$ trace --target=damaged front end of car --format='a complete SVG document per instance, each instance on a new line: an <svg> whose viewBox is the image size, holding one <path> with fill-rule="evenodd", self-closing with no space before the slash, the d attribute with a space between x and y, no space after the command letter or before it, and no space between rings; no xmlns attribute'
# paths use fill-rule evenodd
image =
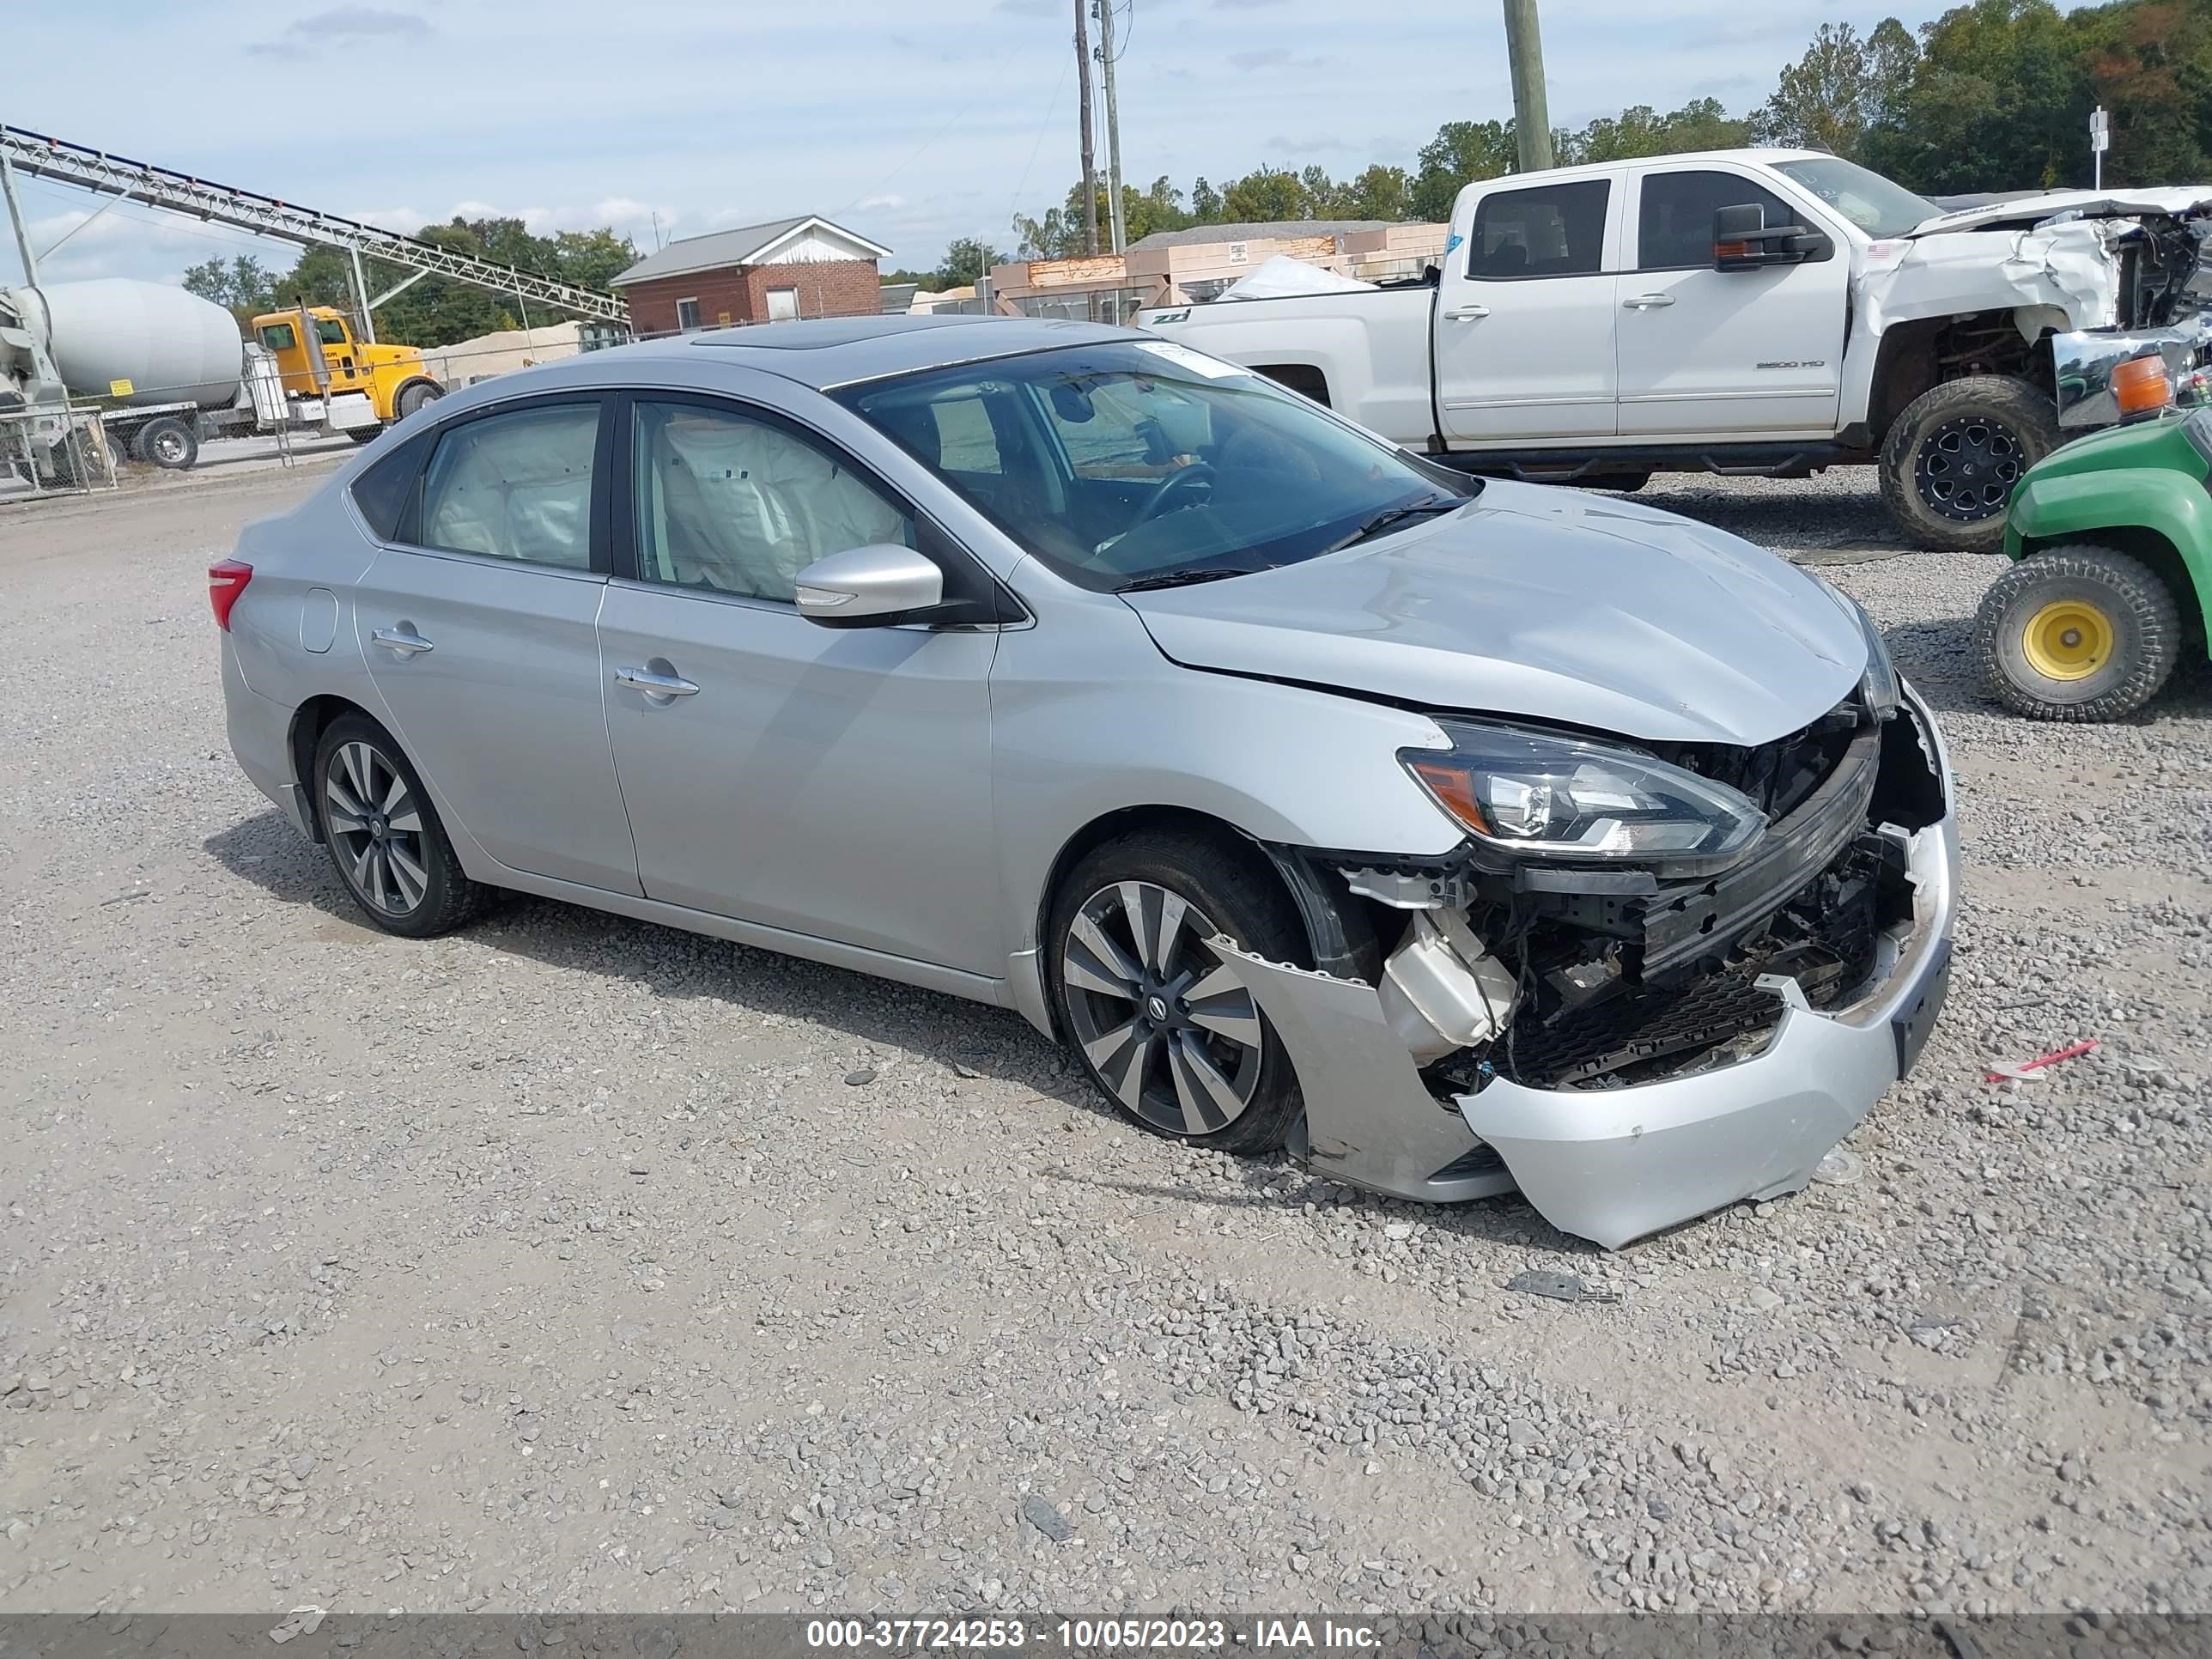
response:
<svg viewBox="0 0 2212 1659"><path fill-rule="evenodd" d="M1292 1152L1320 1174L1402 1198L1453 1201L1518 1188L1554 1226L1613 1248L1739 1200L1794 1192L1912 1062L1944 996L1956 884L1957 843L1942 739L1925 707L1891 674L1876 643L1873 669L1852 696L1799 732L1753 749L1714 744L1621 746L1438 718L1453 750L1408 752L1408 768L1472 833L1453 858L1422 863L1342 854L1316 860L1376 921L1383 956L1371 981L1268 963L1215 939L1282 1038L1300 1078L1306 1117Z"/></svg>

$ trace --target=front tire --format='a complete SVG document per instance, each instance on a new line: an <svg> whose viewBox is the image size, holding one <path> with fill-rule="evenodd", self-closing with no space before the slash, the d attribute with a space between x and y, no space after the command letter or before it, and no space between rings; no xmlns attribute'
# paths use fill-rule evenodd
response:
<svg viewBox="0 0 2212 1659"><path fill-rule="evenodd" d="M1047 931L1049 987L1062 1030L1094 1084L1127 1117L1150 1132L1211 1148L1254 1155L1279 1149L1301 1104L1296 1077L1280 1040L1244 987L1205 941L1217 932L1269 961L1305 961L1306 937L1287 893L1256 852L1190 836L1142 832L1104 843L1084 857L1061 884Z"/></svg>
<svg viewBox="0 0 2212 1659"><path fill-rule="evenodd" d="M1893 514L1917 545L1942 550L1995 552L2002 548L2007 510L2013 489L2027 469L2058 447L2063 439L2051 398L2030 382L2008 376L1978 374L1941 384L1917 398L1899 415L1887 434L1879 470L1881 493Z"/></svg>
<svg viewBox="0 0 2212 1659"><path fill-rule="evenodd" d="M2178 661L2181 630L2178 605L2168 586L2142 561L2112 549L2081 543L2040 551L2013 566L1993 585L1978 610L1975 652L1984 684L2008 708L2036 719L2076 722L2111 721L2135 714L2160 690Z"/></svg>
<svg viewBox="0 0 2212 1659"><path fill-rule="evenodd" d="M428 379L410 382L401 387L394 401L394 421L404 420L444 395L444 387Z"/></svg>
<svg viewBox="0 0 2212 1659"><path fill-rule="evenodd" d="M479 908L485 890L466 876L411 763L383 726L364 715L348 714L332 721L318 743L313 771L314 800L334 867L342 883L374 926L398 936L422 939L445 933L464 923Z"/></svg>

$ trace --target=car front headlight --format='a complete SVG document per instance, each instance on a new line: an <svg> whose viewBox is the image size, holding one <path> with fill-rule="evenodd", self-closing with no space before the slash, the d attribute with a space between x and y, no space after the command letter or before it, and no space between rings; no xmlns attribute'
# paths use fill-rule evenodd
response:
<svg viewBox="0 0 2212 1659"><path fill-rule="evenodd" d="M1863 606L1828 580L1814 573L1814 579L1859 626L1868 651L1868 664L1858 689L1860 697L1879 719L1887 719L1895 711L1900 697L1899 678L1879 629Z"/></svg>
<svg viewBox="0 0 2212 1659"><path fill-rule="evenodd" d="M1765 831L1766 815L1737 791L1650 756L1547 733L1446 720L1438 723L1453 744L1449 750L1402 749L1399 758L1441 808L1486 842L1524 856L1622 860L1728 857L1750 847Z"/></svg>

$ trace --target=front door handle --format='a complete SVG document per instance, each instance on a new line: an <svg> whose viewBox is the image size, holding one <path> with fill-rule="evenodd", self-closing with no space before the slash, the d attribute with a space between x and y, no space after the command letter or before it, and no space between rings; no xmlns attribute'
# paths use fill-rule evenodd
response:
<svg viewBox="0 0 2212 1659"><path fill-rule="evenodd" d="M648 667L624 667L614 670L614 678L617 684L643 692L649 700L665 703L676 698L696 695L701 689L698 684L672 672L658 672Z"/></svg>
<svg viewBox="0 0 2212 1659"><path fill-rule="evenodd" d="M1633 296L1622 301L1623 308L1637 310L1669 307L1676 303L1673 295L1662 293L1655 293Z"/></svg>
<svg viewBox="0 0 2212 1659"><path fill-rule="evenodd" d="M1478 320L1491 315L1490 307L1479 304L1470 304L1443 311L1442 315L1443 320L1454 321Z"/></svg>
<svg viewBox="0 0 2212 1659"><path fill-rule="evenodd" d="M374 643L391 650L403 659L434 650L434 643L414 631L410 624L403 623L395 628L374 629L370 636Z"/></svg>

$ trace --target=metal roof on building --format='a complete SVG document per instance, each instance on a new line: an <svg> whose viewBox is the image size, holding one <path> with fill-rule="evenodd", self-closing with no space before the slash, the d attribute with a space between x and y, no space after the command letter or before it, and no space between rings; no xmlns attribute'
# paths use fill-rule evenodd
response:
<svg viewBox="0 0 2212 1659"><path fill-rule="evenodd" d="M887 257L890 251L854 232L819 216L808 214L676 240L614 277L609 286L617 289L647 280L758 263L764 255L805 228L817 226L873 253L878 258Z"/></svg>

